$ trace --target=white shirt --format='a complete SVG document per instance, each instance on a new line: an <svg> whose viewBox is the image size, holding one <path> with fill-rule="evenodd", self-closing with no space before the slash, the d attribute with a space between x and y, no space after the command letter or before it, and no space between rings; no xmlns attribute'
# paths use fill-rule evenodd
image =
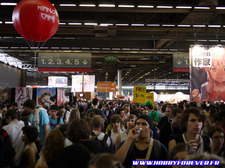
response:
<svg viewBox="0 0 225 168"><path fill-rule="evenodd" d="M111 138L114 146L117 138L117 137L122 131L120 129L120 133L116 134L112 131L114 130L111 130Z"/></svg>
<svg viewBox="0 0 225 168"><path fill-rule="evenodd" d="M105 133L101 132L99 132L94 130L92 131L96 134L94 135L97 135L97 139L101 141L102 141L105 135ZM111 145L111 141L109 136L106 141L107 145L110 146Z"/></svg>
<svg viewBox="0 0 225 168"><path fill-rule="evenodd" d="M11 139L12 146L15 150L15 165L18 166L19 166L20 162L21 155L24 149L25 145L25 144L22 140L22 134L23 136L22 128L25 126L23 121L12 121L7 125L2 128L9 134L9 135Z"/></svg>

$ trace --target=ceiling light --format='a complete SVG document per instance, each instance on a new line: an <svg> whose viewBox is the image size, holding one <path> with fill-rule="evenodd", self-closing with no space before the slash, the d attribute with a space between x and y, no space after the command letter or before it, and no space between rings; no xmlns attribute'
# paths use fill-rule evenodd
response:
<svg viewBox="0 0 225 168"><path fill-rule="evenodd" d="M100 26L112 26L114 24L110 23L101 23Z"/></svg>
<svg viewBox="0 0 225 168"><path fill-rule="evenodd" d="M216 7L216 9L222 10L220 9L224 10L225 8L225 7Z"/></svg>
<svg viewBox="0 0 225 168"><path fill-rule="evenodd" d="M159 8L166 9L164 8L169 9L174 7L172 6L157 6L157 8Z"/></svg>
<svg viewBox="0 0 225 168"><path fill-rule="evenodd" d="M0 5L5 6L16 6L18 4L16 3L11 3L4 2L0 3Z"/></svg>
<svg viewBox="0 0 225 168"><path fill-rule="evenodd" d="M129 26L129 24L116 24L116 26Z"/></svg>
<svg viewBox="0 0 225 168"><path fill-rule="evenodd" d="M9 47L12 49L19 49L19 47Z"/></svg>
<svg viewBox="0 0 225 168"><path fill-rule="evenodd" d="M95 26L99 24L95 23L84 23L84 25L91 25Z"/></svg>
<svg viewBox="0 0 225 168"><path fill-rule="evenodd" d="M102 48L102 50L110 50L110 48Z"/></svg>
<svg viewBox="0 0 225 168"><path fill-rule="evenodd" d="M71 48L69 47L61 47L61 49L65 50L69 50Z"/></svg>
<svg viewBox="0 0 225 168"><path fill-rule="evenodd" d="M198 40L196 41L203 42L207 42L207 40Z"/></svg>
<svg viewBox="0 0 225 168"><path fill-rule="evenodd" d="M160 24L147 24L147 26L160 26Z"/></svg>
<svg viewBox="0 0 225 168"><path fill-rule="evenodd" d="M64 39L61 37L52 37L52 39Z"/></svg>
<svg viewBox="0 0 225 168"><path fill-rule="evenodd" d="M131 24L131 26L144 26L144 24Z"/></svg>
<svg viewBox="0 0 225 168"><path fill-rule="evenodd" d="M74 6L76 6L76 4L59 4L59 6L69 7Z"/></svg>
<svg viewBox="0 0 225 168"><path fill-rule="evenodd" d="M66 23L59 23L59 25L66 25Z"/></svg>
<svg viewBox="0 0 225 168"><path fill-rule="evenodd" d="M80 49L86 50L90 50L90 48L86 48L84 47Z"/></svg>
<svg viewBox="0 0 225 168"><path fill-rule="evenodd" d="M60 49L60 47L51 47L51 49Z"/></svg>
<svg viewBox="0 0 225 168"><path fill-rule="evenodd" d="M80 49L80 47L71 47L71 49Z"/></svg>
<svg viewBox="0 0 225 168"><path fill-rule="evenodd" d="M99 7L115 7L115 5L113 4L99 4Z"/></svg>
<svg viewBox="0 0 225 168"><path fill-rule="evenodd" d="M154 6L143 5L139 5L136 7L141 8L154 8Z"/></svg>
<svg viewBox="0 0 225 168"><path fill-rule="evenodd" d="M118 7L122 7L133 8L135 6L133 5L118 5Z"/></svg>
<svg viewBox="0 0 225 168"><path fill-rule="evenodd" d="M20 39L24 37L15 37L16 39Z"/></svg>
<svg viewBox="0 0 225 168"><path fill-rule="evenodd" d="M190 27L192 25L176 25L179 27Z"/></svg>
<svg viewBox="0 0 225 168"><path fill-rule="evenodd" d="M162 26L167 27L165 26L170 27L174 27L176 25L170 24L162 24Z"/></svg>
<svg viewBox="0 0 225 168"><path fill-rule="evenodd" d="M112 50L120 50L120 48L112 48Z"/></svg>
<svg viewBox="0 0 225 168"><path fill-rule="evenodd" d="M78 6L85 7L95 7L97 5L93 4L81 4Z"/></svg>
<svg viewBox="0 0 225 168"><path fill-rule="evenodd" d="M221 25L208 25L208 27L221 27Z"/></svg>
<svg viewBox="0 0 225 168"><path fill-rule="evenodd" d="M209 42L218 42L220 40L209 40Z"/></svg>
<svg viewBox="0 0 225 168"><path fill-rule="evenodd" d="M100 50L100 48L92 48L92 50Z"/></svg>
<svg viewBox="0 0 225 168"><path fill-rule="evenodd" d="M2 21L0 21L0 24L2 24Z"/></svg>
<svg viewBox="0 0 225 168"><path fill-rule="evenodd" d="M66 37L63 39L66 39L71 40L76 38L73 37Z"/></svg>
<svg viewBox="0 0 225 168"><path fill-rule="evenodd" d="M28 49L28 47L20 47L20 49Z"/></svg>
<svg viewBox="0 0 225 168"><path fill-rule="evenodd" d="M13 24L13 22L11 21L5 21L5 24Z"/></svg>
<svg viewBox="0 0 225 168"><path fill-rule="evenodd" d="M137 51L141 49L135 48L130 49L133 50L137 50Z"/></svg>
<svg viewBox="0 0 225 168"><path fill-rule="evenodd" d="M70 22L72 23L68 23L68 25L82 25L82 23L74 23Z"/></svg>
<svg viewBox="0 0 225 168"><path fill-rule="evenodd" d="M193 7L189 6L176 6L177 9L191 9Z"/></svg>
<svg viewBox="0 0 225 168"><path fill-rule="evenodd" d="M40 47L40 49L48 49L50 47Z"/></svg>
<svg viewBox="0 0 225 168"><path fill-rule="evenodd" d="M193 27L207 27L204 25L193 25Z"/></svg>
<svg viewBox="0 0 225 168"><path fill-rule="evenodd" d="M210 9L210 7L194 7L194 9Z"/></svg>
<svg viewBox="0 0 225 168"><path fill-rule="evenodd" d="M122 48L122 50L132 50L129 48Z"/></svg>

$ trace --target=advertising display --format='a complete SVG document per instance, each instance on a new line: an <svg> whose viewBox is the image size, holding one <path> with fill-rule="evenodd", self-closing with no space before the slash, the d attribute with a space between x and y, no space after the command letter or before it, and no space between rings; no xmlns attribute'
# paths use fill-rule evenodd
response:
<svg viewBox="0 0 225 168"><path fill-rule="evenodd" d="M98 82L97 85L97 92L116 92L116 82Z"/></svg>
<svg viewBox="0 0 225 168"><path fill-rule="evenodd" d="M0 87L0 102L4 104L10 104L11 102L11 88L7 87Z"/></svg>
<svg viewBox="0 0 225 168"><path fill-rule="evenodd" d="M56 92L56 88L37 88L37 94L36 101L38 106L43 106L43 107L47 106L51 107L50 106L55 104L56 102L56 96L57 98Z"/></svg>
<svg viewBox="0 0 225 168"><path fill-rule="evenodd" d="M31 99L32 99L32 95L33 91L32 93L32 88L21 87L17 87L15 93L15 102L17 103L19 111L20 109L20 112L23 108L23 105L26 100Z"/></svg>
<svg viewBox="0 0 225 168"><path fill-rule="evenodd" d="M138 103L144 104L145 102L146 91L146 87L144 86L134 86L133 101L133 102Z"/></svg>
<svg viewBox="0 0 225 168"><path fill-rule="evenodd" d="M200 101L198 102L206 101L212 103L216 101L225 100L225 67L224 69L225 61L225 48L221 46L194 46L190 48L191 70L191 101Z"/></svg>
<svg viewBox="0 0 225 168"><path fill-rule="evenodd" d="M63 87L68 85L68 78L67 77L55 76L49 76L48 79L48 86L57 87Z"/></svg>
<svg viewBox="0 0 225 168"><path fill-rule="evenodd" d="M72 92L94 92L95 80L95 75L72 75Z"/></svg>
<svg viewBox="0 0 225 168"><path fill-rule="evenodd" d="M58 107L61 103L64 103L69 102L69 94L71 91L71 89L66 88L60 89L62 88L58 88L57 91L57 103Z"/></svg>

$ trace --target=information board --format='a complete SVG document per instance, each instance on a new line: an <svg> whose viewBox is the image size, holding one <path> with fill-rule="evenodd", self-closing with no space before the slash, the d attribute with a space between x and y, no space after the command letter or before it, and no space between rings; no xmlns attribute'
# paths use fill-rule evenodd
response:
<svg viewBox="0 0 225 168"><path fill-rule="evenodd" d="M116 82L98 82L97 85L97 92L116 92Z"/></svg>
<svg viewBox="0 0 225 168"><path fill-rule="evenodd" d="M134 86L134 87L133 102L138 103L144 104L145 102L146 91L146 87L144 86Z"/></svg>

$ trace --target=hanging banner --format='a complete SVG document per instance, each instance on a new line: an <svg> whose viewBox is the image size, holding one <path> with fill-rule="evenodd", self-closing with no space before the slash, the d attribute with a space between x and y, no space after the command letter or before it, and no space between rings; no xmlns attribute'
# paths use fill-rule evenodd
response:
<svg viewBox="0 0 225 168"><path fill-rule="evenodd" d="M56 102L56 96L57 98L56 92L56 88L37 88L37 94L36 98L37 106L41 106L43 107L47 106L50 107L50 106L55 104Z"/></svg>
<svg viewBox="0 0 225 168"><path fill-rule="evenodd" d="M116 92L116 82L98 82L97 85L97 92Z"/></svg>
<svg viewBox="0 0 225 168"><path fill-rule="evenodd" d="M48 86L57 87L62 87L67 86L68 82L68 77L56 76L49 76L48 79Z"/></svg>
<svg viewBox="0 0 225 168"><path fill-rule="evenodd" d="M197 101L201 102L204 101L208 101L213 104L216 101L225 100L225 71L224 67L225 63L225 48L221 46L214 46L210 47L206 46L193 46L190 48L191 68L191 101Z"/></svg>
<svg viewBox="0 0 225 168"><path fill-rule="evenodd" d="M95 80L95 75L84 75L84 77L83 79L83 75L72 75L72 92L89 92L94 92ZM82 91L82 87L83 87L83 91Z"/></svg>
<svg viewBox="0 0 225 168"><path fill-rule="evenodd" d="M32 93L32 88L21 87L17 87L15 93L15 101L17 104L19 112L20 111L22 111L24 102L29 99L32 99L32 95L33 91Z"/></svg>
<svg viewBox="0 0 225 168"><path fill-rule="evenodd" d="M144 86L134 86L133 97L133 102L138 103L144 104L145 102L146 91L146 87Z"/></svg>
<svg viewBox="0 0 225 168"><path fill-rule="evenodd" d="M63 88L58 88L57 91L57 103L58 107L61 103L64 103L69 102L69 94L71 91L71 89L65 88L61 89Z"/></svg>

